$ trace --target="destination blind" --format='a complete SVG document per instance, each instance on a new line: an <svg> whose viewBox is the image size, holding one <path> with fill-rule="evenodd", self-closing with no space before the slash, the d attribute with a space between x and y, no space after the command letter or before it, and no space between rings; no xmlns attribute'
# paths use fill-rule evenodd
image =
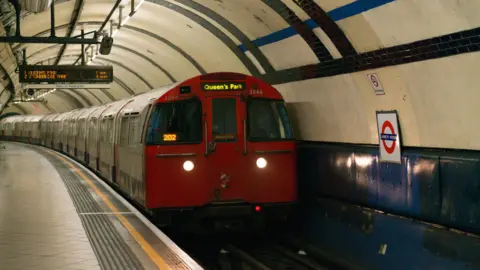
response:
<svg viewBox="0 0 480 270"><path fill-rule="evenodd" d="M201 83L201 86L204 91L242 91L246 89L246 85L245 82L216 82L210 83L203 82L205 83Z"/></svg>

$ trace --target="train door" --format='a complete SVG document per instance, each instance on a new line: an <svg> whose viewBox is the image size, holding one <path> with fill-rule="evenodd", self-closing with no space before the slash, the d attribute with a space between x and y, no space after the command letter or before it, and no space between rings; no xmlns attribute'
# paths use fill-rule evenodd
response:
<svg viewBox="0 0 480 270"><path fill-rule="evenodd" d="M119 184L121 181L120 171L125 171L119 163L119 147L124 143L124 138L128 136L129 129L128 124L129 120L128 117L122 117L122 109L118 110L117 116L115 120L114 139L113 159L112 176L112 182Z"/></svg>
<svg viewBox="0 0 480 270"><path fill-rule="evenodd" d="M245 199L242 194L249 191L243 189L247 188L245 176L242 170L245 159L243 154L245 142L244 135L245 103L237 96L230 95L220 96L217 95L213 96L207 96L205 110L206 119L205 126L207 142L206 150L208 167L208 179L211 179L212 183L213 202L221 203L230 202L243 202Z"/></svg>
<svg viewBox="0 0 480 270"><path fill-rule="evenodd" d="M123 120L122 113L121 113L125 107L133 101L132 99L122 105L118 110L113 117L111 130L113 133L111 141L112 145L109 149L108 155L108 159L110 163L110 172L111 181L117 184L119 179L118 160L117 158L119 149L118 149L122 129L121 125ZM126 132L130 132L129 131L128 125Z"/></svg>
<svg viewBox="0 0 480 270"><path fill-rule="evenodd" d="M60 137L61 139L60 127L61 119L64 116L59 116L60 119L56 121L53 123L52 132L52 136L53 146L52 148L56 150L60 150ZM58 132L55 132L56 131Z"/></svg>
<svg viewBox="0 0 480 270"><path fill-rule="evenodd" d="M112 145L113 129L112 131L113 125L113 115L105 116L100 122L99 145L97 155L99 162L99 171L107 180L112 181L109 167L111 166L108 153L110 149L112 149Z"/></svg>
<svg viewBox="0 0 480 270"><path fill-rule="evenodd" d="M87 153L88 151L87 158L88 159L87 164L88 166L93 169L98 170L97 163L98 160L97 157L98 141L97 143L98 137L98 119L97 117L93 117L88 121L89 129L88 127L89 133L87 140Z"/></svg>

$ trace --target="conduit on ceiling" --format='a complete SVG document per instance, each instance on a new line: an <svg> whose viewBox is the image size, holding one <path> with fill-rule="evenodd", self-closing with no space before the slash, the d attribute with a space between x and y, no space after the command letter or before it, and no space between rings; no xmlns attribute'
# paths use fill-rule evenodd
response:
<svg viewBox="0 0 480 270"><path fill-rule="evenodd" d="M49 8L52 3L52 0L18 0L20 4L22 10L23 10L36 13L44 11Z"/></svg>

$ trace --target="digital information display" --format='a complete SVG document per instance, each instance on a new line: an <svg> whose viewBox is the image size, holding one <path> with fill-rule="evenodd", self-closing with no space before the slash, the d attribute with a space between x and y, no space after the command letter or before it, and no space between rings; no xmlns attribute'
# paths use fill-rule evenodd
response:
<svg viewBox="0 0 480 270"><path fill-rule="evenodd" d="M20 83L111 83L113 80L113 70L112 66L83 66L61 65L56 66L46 65L23 65L19 67L19 79Z"/></svg>
<svg viewBox="0 0 480 270"><path fill-rule="evenodd" d="M247 85L243 82L214 82L212 83L201 83L201 86L204 91L241 91L245 89Z"/></svg>
<svg viewBox="0 0 480 270"><path fill-rule="evenodd" d="M177 139L177 138L176 134L164 134L163 136L163 140L166 141L176 141Z"/></svg>

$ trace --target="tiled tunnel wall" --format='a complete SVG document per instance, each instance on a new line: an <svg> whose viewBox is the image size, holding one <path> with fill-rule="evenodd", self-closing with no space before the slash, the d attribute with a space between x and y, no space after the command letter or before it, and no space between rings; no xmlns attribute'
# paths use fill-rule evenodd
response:
<svg viewBox="0 0 480 270"><path fill-rule="evenodd" d="M321 197L331 198L380 210L387 212L462 230L476 233L480 233L480 153L472 151L444 150L432 150L413 148L402 149L402 164L380 163L378 146L374 146L304 142L299 142L298 149L299 195L301 199L313 199Z"/></svg>

